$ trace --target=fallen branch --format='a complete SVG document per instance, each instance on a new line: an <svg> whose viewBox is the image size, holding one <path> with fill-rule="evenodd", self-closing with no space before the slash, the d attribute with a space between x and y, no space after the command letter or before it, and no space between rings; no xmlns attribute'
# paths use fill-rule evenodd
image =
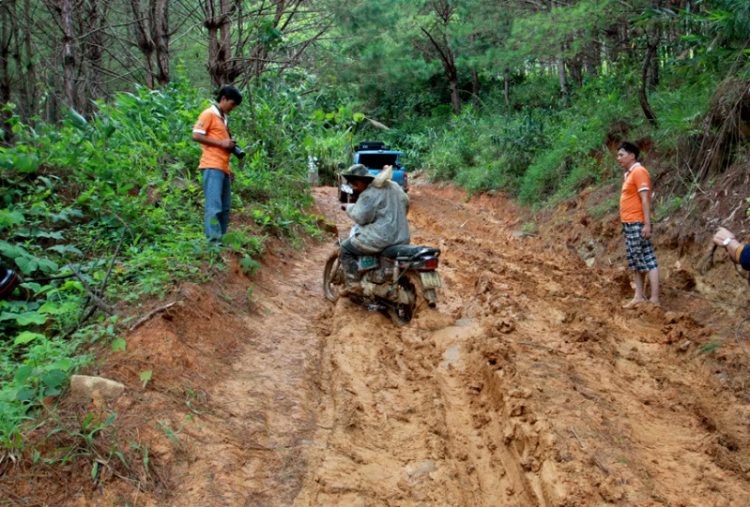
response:
<svg viewBox="0 0 750 507"><path fill-rule="evenodd" d="M121 247L124 241L126 233L128 230L126 223L124 228L119 242L114 253L107 272L105 277L103 280L99 290L99 293L103 295L110 276ZM115 215L118 219L117 215Z"/></svg>
<svg viewBox="0 0 750 507"><path fill-rule="evenodd" d="M573 427L571 426L569 429L578 442L580 447L582 450L585 449L585 446Z"/></svg>
<svg viewBox="0 0 750 507"><path fill-rule="evenodd" d="M95 303L81 320L79 317L79 322L62 337L63 341L68 338L78 330L95 312L97 308L101 308L105 311L107 311L96 303L97 295L92 293L91 289L87 284L71 265L70 267L74 274L65 276L75 276L82 282L89 292L90 295L87 299L82 309L81 316L85 310L89 301L93 299ZM129 229L126 223L117 215L113 214L124 226L123 232L111 261L109 267L98 292L99 295L103 295L120 249L124 241L125 235ZM98 300L111 310L110 314L114 313L114 309L105 304L103 300Z"/></svg>
<svg viewBox="0 0 750 507"><path fill-rule="evenodd" d="M78 271L70 264L70 268L73 272L76 277L82 284L84 288L91 298L94 305L103 311L111 315L115 315L115 310L97 295Z"/></svg>
<svg viewBox="0 0 750 507"><path fill-rule="evenodd" d="M610 473L609 469L602 464L597 458L593 458L593 462L607 475L610 475Z"/></svg>
<svg viewBox="0 0 750 507"><path fill-rule="evenodd" d="M139 320L129 328L129 331L133 331L144 323L156 314L160 312L164 311L170 308L176 304L176 302L173 302L166 305L157 308L148 313L148 314Z"/></svg>
<svg viewBox="0 0 750 507"><path fill-rule="evenodd" d="M521 345L531 346L545 349L551 352L560 354L564 354L564 352L560 350L531 341L519 341L518 344Z"/></svg>

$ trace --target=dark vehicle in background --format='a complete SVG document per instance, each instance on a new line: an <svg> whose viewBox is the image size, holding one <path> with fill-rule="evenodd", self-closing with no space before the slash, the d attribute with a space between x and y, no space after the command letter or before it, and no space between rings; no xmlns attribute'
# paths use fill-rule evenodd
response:
<svg viewBox="0 0 750 507"><path fill-rule="evenodd" d="M362 164L375 176L382 170L384 166L393 165L393 174L392 181L400 185L405 192L408 192L408 176L404 167L400 162L399 157L405 153L398 151L390 150L390 147L380 142L361 142L354 148L352 160L352 164ZM357 197L353 195L353 189L339 173L338 178L338 186L339 190L338 194L340 202L355 202ZM346 164L339 164L340 169L346 168Z"/></svg>

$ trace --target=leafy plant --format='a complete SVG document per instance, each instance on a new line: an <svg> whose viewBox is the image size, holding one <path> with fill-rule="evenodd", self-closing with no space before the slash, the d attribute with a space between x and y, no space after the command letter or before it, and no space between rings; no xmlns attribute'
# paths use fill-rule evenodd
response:
<svg viewBox="0 0 750 507"><path fill-rule="evenodd" d="M143 388L145 388L147 384L148 384L152 377L152 371L150 370L146 370L141 372L140 371L139 377L142 383Z"/></svg>
<svg viewBox="0 0 750 507"><path fill-rule="evenodd" d="M201 147L187 135L200 111L211 103L181 75L159 92L143 87L116 94L111 102L96 102L96 112L88 118L70 109L60 124L35 123L34 128L11 116L15 144L0 148L0 260L25 276L25 298L0 302L0 334L9 338L0 342L0 445L22 452L24 444L24 425L45 410L42 399L62 393L70 375L88 364L96 351L91 344L110 343L104 350L119 353L128 346L119 335L123 325L117 318L97 317L84 323L90 298L84 283L110 302L133 304L145 294L163 296L183 280L202 282L226 262L206 245L201 219L203 199L197 166ZM233 191L235 218L224 242L242 257L242 268L251 273L260 268L256 258L264 252L266 238L274 236L292 239L301 234L317 234L316 222L305 213L312 201L305 188L306 136L325 137L328 131L310 116L317 106L313 95L305 105L296 92L304 84L304 75L298 81L262 82L253 91L253 111L243 107L233 113L233 133L252 142L242 144L248 153L246 166L238 169ZM332 122L353 124L356 114L338 106ZM140 374L144 388L151 379L151 370ZM117 250L116 263L109 262Z"/></svg>

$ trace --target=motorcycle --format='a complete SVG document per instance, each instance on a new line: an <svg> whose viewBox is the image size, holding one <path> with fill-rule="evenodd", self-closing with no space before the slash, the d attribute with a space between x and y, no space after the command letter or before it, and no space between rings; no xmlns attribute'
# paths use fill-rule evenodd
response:
<svg viewBox="0 0 750 507"><path fill-rule="evenodd" d="M358 268L361 276L362 296L350 296L351 301L365 306L372 311L384 311L397 326L406 326L423 306L435 307L437 303L437 290L443 286L437 268L439 263L440 249L414 245L396 245L387 248L377 255L366 255L358 258ZM339 289L344 287L344 269L339 260L338 249L328 258L324 270L324 293L328 300L335 302L339 297Z"/></svg>

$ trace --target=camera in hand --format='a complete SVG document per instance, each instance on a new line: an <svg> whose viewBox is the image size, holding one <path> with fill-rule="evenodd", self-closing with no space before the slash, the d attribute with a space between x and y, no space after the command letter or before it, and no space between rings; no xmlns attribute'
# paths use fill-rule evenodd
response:
<svg viewBox="0 0 750 507"><path fill-rule="evenodd" d="M233 154L239 159L241 160L245 157L246 153L237 145L236 145L229 151Z"/></svg>

